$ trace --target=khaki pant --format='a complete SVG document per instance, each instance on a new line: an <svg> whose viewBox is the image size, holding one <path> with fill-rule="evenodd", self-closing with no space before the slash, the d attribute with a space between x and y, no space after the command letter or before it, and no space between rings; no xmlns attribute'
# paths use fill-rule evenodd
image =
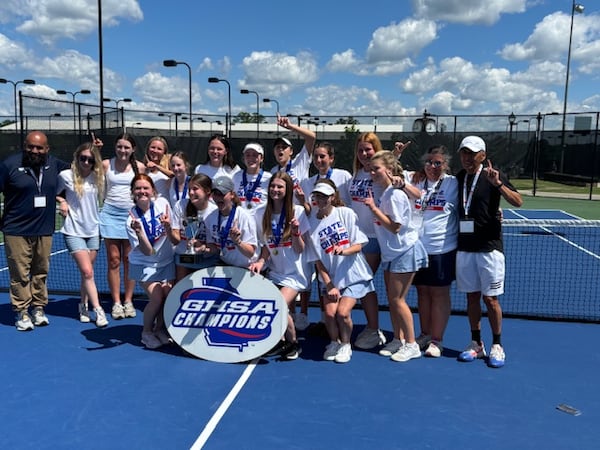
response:
<svg viewBox="0 0 600 450"><path fill-rule="evenodd" d="M4 235L6 254L10 277L10 298L13 310L17 312L33 307L40 306L45 307L48 303L48 294L46 282L49 268L49 260L52 242L52 236L18 236Z"/></svg>

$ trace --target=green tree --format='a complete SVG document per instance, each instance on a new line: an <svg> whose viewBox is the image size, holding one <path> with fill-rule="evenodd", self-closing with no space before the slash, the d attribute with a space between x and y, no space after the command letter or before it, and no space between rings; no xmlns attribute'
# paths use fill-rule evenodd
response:
<svg viewBox="0 0 600 450"><path fill-rule="evenodd" d="M257 113L250 113L242 111L235 116L234 115L232 122L235 123L257 123ZM265 117L261 113L258 117L258 123L266 123Z"/></svg>

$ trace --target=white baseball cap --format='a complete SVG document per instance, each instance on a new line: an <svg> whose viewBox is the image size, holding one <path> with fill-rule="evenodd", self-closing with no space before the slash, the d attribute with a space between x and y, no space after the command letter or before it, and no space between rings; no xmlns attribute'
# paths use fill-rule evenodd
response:
<svg viewBox="0 0 600 450"><path fill-rule="evenodd" d="M477 136L467 136L462 140L458 150L459 151L464 148L466 148L475 153L482 151L486 152L486 145L483 139Z"/></svg>

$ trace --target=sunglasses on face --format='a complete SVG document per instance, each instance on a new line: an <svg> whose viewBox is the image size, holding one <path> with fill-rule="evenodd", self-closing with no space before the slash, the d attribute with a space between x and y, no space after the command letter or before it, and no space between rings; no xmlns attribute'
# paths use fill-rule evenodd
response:
<svg viewBox="0 0 600 450"><path fill-rule="evenodd" d="M443 162L441 161L426 160L425 163L427 165L432 166L435 168L440 168L443 164Z"/></svg>
<svg viewBox="0 0 600 450"><path fill-rule="evenodd" d="M89 163L90 165L94 165L95 163L95 158L93 157L82 156L84 155L80 156L79 157L79 162L84 163Z"/></svg>

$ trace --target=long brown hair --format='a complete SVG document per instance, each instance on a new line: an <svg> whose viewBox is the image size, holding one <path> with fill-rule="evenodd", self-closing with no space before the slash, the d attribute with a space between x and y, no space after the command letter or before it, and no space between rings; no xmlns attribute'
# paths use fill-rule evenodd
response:
<svg viewBox="0 0 600 450"><path fill-rule="evenodd" d="M282 237L282 243L291 237L291 220L294 216L294 200L293 180L285 171L279 171L273 174L269 182L269 189L274 180L279 179L283 180L285 182L286 190L283 204L282 213L285 213L284 227ZM267 197L267 202L262 222L263 235L265 239L272 234L271 224L274 206L274 202L270 195Z"/></svg>
<svg viewBox="0 0 600 450"><path fill-rule="evenodd" d="M212 188L212 179L203 173L199 173L192 176L188 182L188 186L195 184L199 185L206 194L210 195ZM192 203L188 198L186 209L186 217L196 217L198 211Z"/></svg>

